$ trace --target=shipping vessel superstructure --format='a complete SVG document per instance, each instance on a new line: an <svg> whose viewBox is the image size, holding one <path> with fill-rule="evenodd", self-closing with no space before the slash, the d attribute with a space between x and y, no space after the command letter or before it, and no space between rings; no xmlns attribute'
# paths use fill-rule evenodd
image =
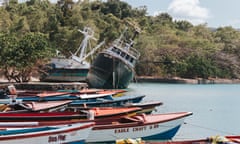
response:
<svg viewBox="0 0 240 144"><path fill-rule="evenodd" d="M86 59L90 56L99 48L105 43L103 41L94 48L91 48L90 43L91 39L96 41L96 38L94 38L94 31L89 27L85 27L83 31L79 30L84 36L84 38L81 43L79 47L75 53L71 53L71 57L67 58L64 56L60 55L56 58L52 58L50 63L45 73L41 76L40 80L42 81L49 82L85 82L86 80L87 75L90 68L90 64ZM90 51L87 54L87 49L88 47Z"/></svg>
<svg viewBox="0 0 240 144"><path fill-rule="evenodd" d="M126 39L126 35L127 29L125 29L125 30L118 39L115 40L109 48L103 50L102 52L98 53L98 55L92 64L89 72L87 76L87 81L90 87L98 88L113 89L122 89L127 88L131 80L133 79L134 75L134 70L136 63L140 56L140 53L135 49L133 47L134 42L133 41L136 36L139 32L139 30L135 30L135 32L132 38L128 39Z"/></svg>

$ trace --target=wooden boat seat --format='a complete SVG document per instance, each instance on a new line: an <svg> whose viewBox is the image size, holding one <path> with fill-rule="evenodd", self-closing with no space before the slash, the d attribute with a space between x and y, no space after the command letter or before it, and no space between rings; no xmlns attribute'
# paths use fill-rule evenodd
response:
<svg viewBox="0 0 240 144"><path fill-rule="evenodd" d="M127 117L123 117L120 121L121 123L125 123L138 122L142 122L142 120L138 119L134 118L136 117L131 117L125 116Z"/></svg>
<svg viewBox="0 0 240 144"><path fill-rule="evenodd" d="M137 121L146 122L147 121L146 116L147 115L143 113L143 114L138 115L131 117L133 118Z"/></svg>

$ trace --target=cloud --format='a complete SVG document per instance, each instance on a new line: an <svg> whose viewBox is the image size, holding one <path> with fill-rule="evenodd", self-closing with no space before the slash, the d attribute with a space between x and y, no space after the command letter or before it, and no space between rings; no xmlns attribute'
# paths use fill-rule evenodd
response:
<svg viewBox="0 0 240 144"><path fill-rule="evenodd" d="M185 20L189 21L194 24L198 24L205 23L208 18L210 18L210 12L208 9L201 6L199 0L173 0L168 7L167 11L174 19L179 20Z"/></svg>

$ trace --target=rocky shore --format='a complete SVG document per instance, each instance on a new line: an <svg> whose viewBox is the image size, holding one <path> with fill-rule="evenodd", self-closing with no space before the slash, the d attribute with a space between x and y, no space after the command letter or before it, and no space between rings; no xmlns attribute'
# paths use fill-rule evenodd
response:
<svg viewBox="0 0 240 144"><path fill-rule="evenodd" d="M214 78L204 79L200 78L194 79L187 79L178 77L166 78L161 77L145 76L137 76L134 80L134 82L148 82L165 83L171 83L188 84L240 84L240 79L226 79Z"/></svg>

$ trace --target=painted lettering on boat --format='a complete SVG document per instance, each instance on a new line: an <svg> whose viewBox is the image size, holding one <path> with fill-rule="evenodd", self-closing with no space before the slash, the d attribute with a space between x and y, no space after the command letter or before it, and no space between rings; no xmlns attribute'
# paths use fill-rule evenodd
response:
<svg viewBox="0 0 240 144"><path fill-rule="evenodd" d="M148 129L155 129L159 127L159 125L157 124L153 124L155 125L143 126L139 127L127 128L122 128L116 129L115 128L114 133L118 134L117 133L135 132L144 131Z"/></svg>
<svg viewBox="0 0 240 144"><path fill-rule="evenodd" d="M157 124L153 125L150 125L149 128L150 129L158 128L160 126Z"/></svg>
<svg viewBox="0 0 240 144"><path fill-rule="evenodd" d="M129 128L122 128L118 129L115 129L114 133L122 133L129 132Z"/></svg>
<svg viewBox="0 0 240 144"><path fill-rule="evenodd" d="M66 135L59 135L55 136L49 136L48 141L48 142L52 142L65 141L66 139Z"/></svg>
<svg viewBox="0 0 240 144"><path fill-rule="evenodd" d="M133 132L140 131L144 131L148 128L145 126L141 127L137 127L133 128L132 132L133 130Z"/></svg>

